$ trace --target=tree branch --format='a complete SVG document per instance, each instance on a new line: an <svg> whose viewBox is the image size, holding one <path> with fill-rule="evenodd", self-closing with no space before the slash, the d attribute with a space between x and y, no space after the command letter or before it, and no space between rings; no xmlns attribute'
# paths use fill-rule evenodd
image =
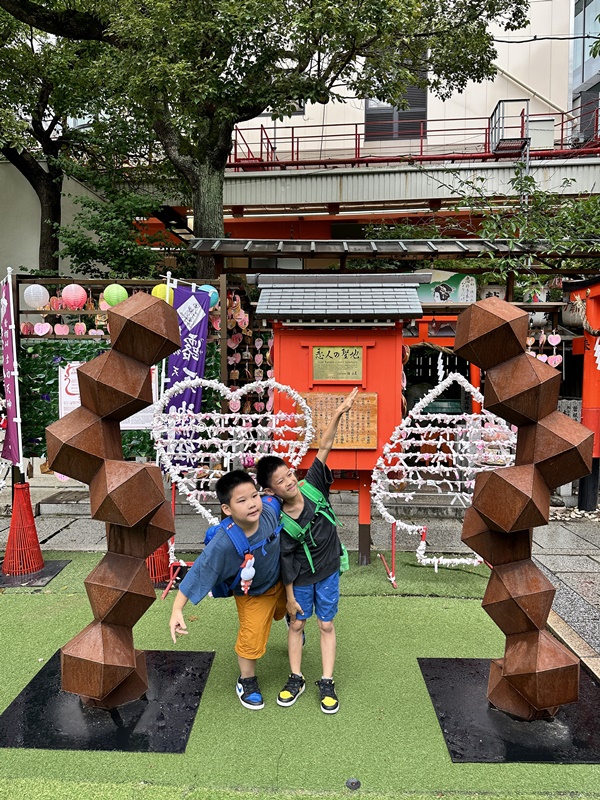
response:
<svg viewBox="0 0 600 800"><path fill-rule="evenodd" d="M0 7L5 11L18 20L37 29L62 37L71 39L103 41L112 44L117 44L117 39L108 32L106 25L100 18L92 14L71 9L63 11L51 11L38 3L27 0L0 0Z"/></svg>
<svg viewBox="0 0 600 800"><path fill-rule="evenodd" d="M26 150L19 151L15 148L7 147L2 147L0 151L5 158L23 175L38 194L42 185L48 178L48 174L34 156Z"/></svg>
<svg viewBox="0 0 600 800"><path fill-rule="evenodd" d="M186 179L192 188L196 187L199 177L196 161L191 157L181 153L181 138L179 133L172 124L168 116L168 110L164 108L161 110L155 109L153 115L153 121L152 126L159 140L164 148L166 155L174 166Z"/></svg>

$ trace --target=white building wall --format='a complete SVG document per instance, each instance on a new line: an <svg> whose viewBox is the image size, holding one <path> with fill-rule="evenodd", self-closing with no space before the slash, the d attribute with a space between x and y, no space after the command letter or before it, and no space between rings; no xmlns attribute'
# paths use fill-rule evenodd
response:
<svg viewBox="0 0 600 800"><path fill-rule="evenodd" d="M11 267L16 273L39 268L39 246L41 215L40 205L36 194L26 179L10 163L0 161L0 278L5 278L7 267ZM80 207L72 201L79 195L95 196L92 192L78 182L66 179L63 186L62 218L63 224L71 224ZM61 263L61 271L68 275L67 264Z"/></svg>

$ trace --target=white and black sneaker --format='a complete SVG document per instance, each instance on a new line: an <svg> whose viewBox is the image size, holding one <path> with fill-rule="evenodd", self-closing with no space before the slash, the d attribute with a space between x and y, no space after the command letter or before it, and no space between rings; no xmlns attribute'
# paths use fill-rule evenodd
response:
<svg viewBox="0 0 600 800"><path fill-rule="evenodd" d="M239 677L236 686L236 692L241 703L246 708L252 710L258 710L264 708L264 702L256 676L245 678Z"/></svg>

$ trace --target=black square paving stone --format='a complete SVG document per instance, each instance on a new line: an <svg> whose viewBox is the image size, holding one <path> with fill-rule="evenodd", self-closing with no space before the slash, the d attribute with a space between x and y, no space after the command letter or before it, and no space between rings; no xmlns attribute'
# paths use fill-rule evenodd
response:
<svg viewBox="0 0 600 800"><path fill-rule="evenodd" d="M150 752L159 753L184 753L214 657L212 652L145 651L149 685L145 697L111 711L85 707L78 696L61 691L60 654L58 650L0 716L0 747L63 750Z"/></svg>
<svg viewBox="0 0 600 800"><path fill-rule="evenodd" d="M41 588L45 586L64 569L64 567L70 563L70 560L53 560L51 561L45 561L43 568L36 572L23 575L6 575L0 571L0 588L21 587Z"/></svg>
<svg viewBox="0 0 600 800"><path fill-rule="evenodd" d="M581 671L579 702L562 706L553 720L519 721L490 705L487 699L487 688L490 665L490 659L437 659L419 658L418 662L433 704L452 762L505 763L525 762L530 763L591 764L600 762L600 727L597 722L600 709L600 687L586 671Z"/></svg>

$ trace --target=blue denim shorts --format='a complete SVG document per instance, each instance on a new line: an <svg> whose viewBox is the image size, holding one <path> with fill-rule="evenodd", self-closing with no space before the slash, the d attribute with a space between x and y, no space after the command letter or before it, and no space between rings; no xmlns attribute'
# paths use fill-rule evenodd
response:
<svg viewBox="0 0 600 800"><path fill-rule="evenodd" d="M318 619L325 622L332 621L338 611L339 591L339 570L336 570L333 574L314 584L303 586L294 586L294 597L303 610L303 614L297 614L298 619L307 619L312 616L313 607Z"/></svg>

